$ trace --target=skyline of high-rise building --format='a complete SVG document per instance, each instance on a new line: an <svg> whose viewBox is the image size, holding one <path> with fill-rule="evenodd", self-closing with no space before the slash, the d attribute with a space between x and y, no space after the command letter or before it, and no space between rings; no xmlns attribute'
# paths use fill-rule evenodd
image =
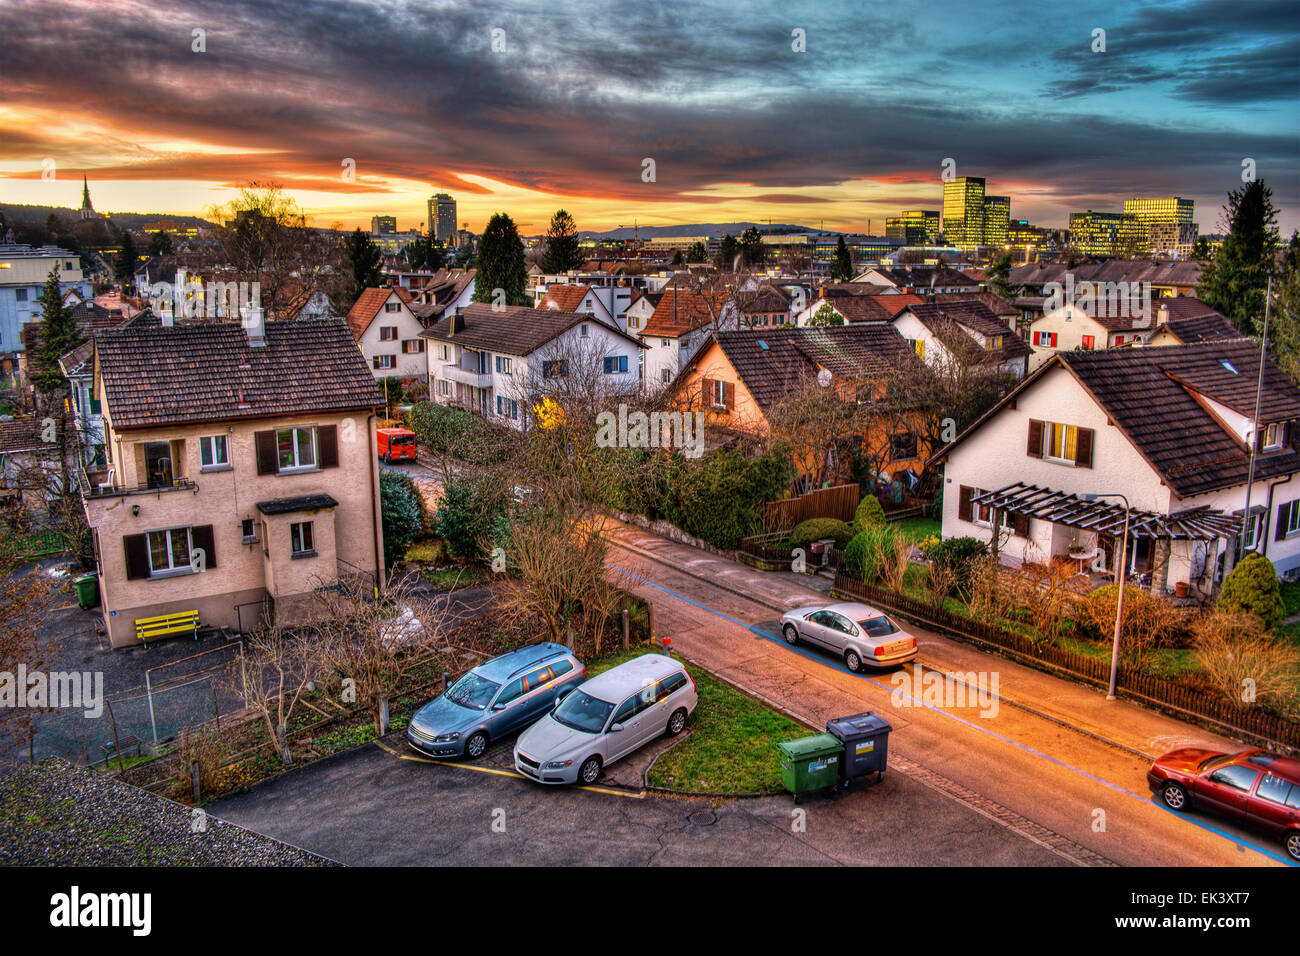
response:
<svg viewBox="0 0 1300 956"><path fill-rule="evenodd" d="M449 247L456 245L457 224L456 219L456 201L450 194L439 193L428 200L428 235L435 240Z"/></svg>
<svg viewBox="0 0 1300 956"><path fill-rule="evenodd" d="M986 195L984 201L983 224L983 246L1005 247L1007 243L1010 218L1010 196L990 196Z"/></svg>
<svg viewBox="0 0 1300 956"><path fill-rule="evenodd" d="M939 242L941 215L939 210L904 210L898 217L886 217L886 238L902 238L909 245L935 245Z"/></svg>
<svg viewBox="0 0 1300 956"><path fill-rule="evenodd" d="M944 182L942 214L942 230L946 242L960 248L973 250L983 243L986 181L983 177L960 177Z"/></svg>

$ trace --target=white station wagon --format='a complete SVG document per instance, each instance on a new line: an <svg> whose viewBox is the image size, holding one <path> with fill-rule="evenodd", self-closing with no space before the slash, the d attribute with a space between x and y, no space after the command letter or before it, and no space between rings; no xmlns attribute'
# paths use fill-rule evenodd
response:
<svg viewBox="0 0 1300 956"><path fill-rule="evenodd" d="M695 682L681 662L660 654L649 653L617 666L568 691L550 712L517 738L514 752L516 771L534 780L550 784L595 783L603 768L664 734L679 735L698 702Z"/></svg>

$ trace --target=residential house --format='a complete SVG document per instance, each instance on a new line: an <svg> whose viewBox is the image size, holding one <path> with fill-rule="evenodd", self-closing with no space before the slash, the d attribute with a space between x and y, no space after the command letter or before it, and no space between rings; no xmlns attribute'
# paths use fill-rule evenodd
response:
<svg viewBox="0 0 1300 956"><path fill-rule="evenodd" d="M57 493L62 486L57 428L52 420L31 417L0 421L0 512L7 517L16 517L17 512L44 512L52 493Z"/></svg>
<svg viewBox="0 0 1300 956"><path fill-rule="evenodd" d="M104 625L114 648L137 643L136 621L158 615L197 611L201 625L247 631L270 619L285 626L310 622L318 611L315 593L355 576L383 589L384 574L375 425L382 403L374 378L342 319L264 322L252 313L244 323L153 324L139 321L96 335L93 344L93 393L101 408L106 449L105 469L81 473L82 498L95 545Z"/></svg>
<svg viewBox="0 0 1300 956"><path fill-rule="evenodd" d="M606 394L633 393L638 389L641 343L591 315L507 305L500 310L487 303L472 303L457 314L420 333L428 343L427 368L433 400L441 404L455 405L521 430L529 425L533 400L550 388L569 383L576 389L598 383Z"/></svg>
<svg viewBox="0 0 1300 956"><path fill-rule="evenodd" d="M980 291L980 282L946 265L899 265L892 268L877 266L869 268L854 278L852 282L895 289L902 292L931 293L970 294Z"/></svg>
<svg viewBox="0 0 1300 956"><path fill-rule="evenodd" d="M909 305L892 320L894 327L930 367L943 367L952 362L969 363L974 358L995 362L1008 377L1017 380L1025 378L1031 349L1014 330L1014 317L999 316L979 298L966 301L950 301Z"/></svg>
<svg viewBox="0 0 1300 956"><path fill-rule="evenodd" d="M1032 353L1029 360L1030 370L1040 367L1054 354L1074 350L1100 350L1144 344L1155 331L1154 308L1139 299L1101 299L1066 302L1039 316L1029 323L1028 334Z"/></svg>
<svg viewBox="0 0 1300 956"><path fill-rule="evenodd" d="M827 308L836 315L846 324L873 322L878 323L890 323L908 306L922 303L924 299L917 295L893 292L882 294L875 291L880 287L860 286L863 291L847 292L826 285L819 290L819 297L794 316L794 324L801 326L809 325L818 314Z"/></svg>
<svg viewBox="0 0 1300 956"><path fill-rule="evenodd" d="M92 295L91 283L83 277L79 255L59 247L47 245L37 248L24 244L0 243L0 356L23 351L22 328L28 323L38 321L42 318L40 300L44 285L52 271L58 270L60 292L75 291L83 301Z"/></svg>
<svg viewBox="0 0 1300 956"><path fill-rule="evenodd" d="M1193 297L1178 297L1159 300L1156 312L1156 329L1146 343L1153 346L1177 344L1195 344L1200 342L1241 338L1241 334L1227 317Z"/></svg>
<svg viewBox="0 0 1300 956"><path fill-rule="evenodd" d="M889 380L900 373L927 374L916 354L887 322L828 327L789 327L766 330L720 331L713 336L690 358L672 384L674 400L681 406L706 412L706 428L763 435L771 433L775 417L780 423L782 403L807 387L833 387L845 402L878 406L881 413L869 417L866 434L841 436L825 450L830 468L844 478L853 451L865 450L874 466L877 480L884 483L918 475L929 451L918 438L921 428L908 411L895 409L886 402ZM805 470L796 480L802 485L816 478ZM804 468L808 462L797 459L797 467Z"/></svg>
<svg viewBox="0 0 1300 956"><path fill-rule="evenodd" d="M366 288L348 312L347 322L375 378L397 377L406 380L426 380L428 365L425 355L425 342L420 335L425 326L413 312L411 295L405 288Z"/></svg>
<svg viewBox="0 0 1300 956"><path fill-rule="evenodd" d="M1257 345L1245 340L1222 340L1193 345L1057 353L932 459L944 462L943 537L971 536L992 543L996 523L999 556L1006 562L1039 562L1074 553L1083 568L1114 569L1124 525L1126 495L1130 543L1124 566L1158 591L1182 583L1201 598L1212 595L1230 568L1244 527L1244 548L1259 550L1283 573L1300 567L1300 390L1269 359L1265 362L1258 428L1254 416L1260 357Z"/></svg>
<svg viewBox="0 0 1300 956"><path fill-rule="evenodd" d="M663 292L651 316L639 333L644 349L644 366L641 377L647 388L661 387L669 384L715 329L718 307L700 292L671 284Z"/></svg>
<svg viewBox="0 0 1300 956"><path fill-rule="evenodd" d="M638 335L642 332L652 316L662 296L662 292L649 292L634 288L625 314L626 330L629 334Z"/></svg>
<svg viewBox="0 0 1300 956"><path fill-rule="evenodd" d="M565 312L589 315L610 326L625 331L625 323L618 322L609 308L597 293L598 290L582 284L553 284L547 287L537 307Z"/></svg>
<svg viewBox="0 0 1300 956"><path fill-rule="evenodd" d="M476 287L475 281L476 269L448 269L444 268L437 271L422 285L412 289L413 301L409 304L412 311L426 328L472 303Z"/></svg>
<svg viewBox="0 0 1300 956"><path fill-rule="evenodd" d="M739 327L743 329L762 329L790 325L792 300L790 295L781 287L770 282L758 283L755 288L738 290L731 298L737 314Z"/></svg>

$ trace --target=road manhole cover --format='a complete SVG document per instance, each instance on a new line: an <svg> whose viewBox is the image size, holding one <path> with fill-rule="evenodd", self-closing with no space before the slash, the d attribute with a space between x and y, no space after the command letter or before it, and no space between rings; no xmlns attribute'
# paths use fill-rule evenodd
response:
<svg viewBox="0 0 1300 956"><path fill-rule="evenodd" d="M705 811L698 811L689 815L688 819L693 825L700 826L708 826L713 825L716 821L716 817L713 813Z"/></svg>

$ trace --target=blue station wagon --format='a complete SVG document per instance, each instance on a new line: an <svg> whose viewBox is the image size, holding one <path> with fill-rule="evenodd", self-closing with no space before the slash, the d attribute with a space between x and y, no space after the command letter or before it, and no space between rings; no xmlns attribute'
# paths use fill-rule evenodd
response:
<svg viewBox="0 0 1300 956"><path fill-rule="evenodd" d="M475 759L483 755L489 743L528 726L549 712L559 696L586 680L586 666L562 645L548 642L527 646L490 660L470 670L440 696L417 710L408 727L408 744L423 755L440 758L466 757Z"/></svg>

